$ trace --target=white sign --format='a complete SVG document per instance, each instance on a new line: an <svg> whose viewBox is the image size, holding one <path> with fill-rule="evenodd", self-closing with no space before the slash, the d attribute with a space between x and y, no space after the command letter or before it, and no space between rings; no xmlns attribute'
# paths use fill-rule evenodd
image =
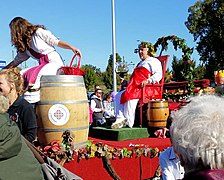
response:
<svg viewBox="0 0 224 180"><path fill-rule="evenodd" d="M67 123L69 119L70 115L68 108L65 105L61 104L57 104L53 105L49 110L48 113L48 117L51 122L52 123L57 126L61 126Z"/></svg>
<svg viewBox="0 0 224 180"><path fill-rule="evenodd" d="M6 61L2 60L0 60L0 68L2 68L6 66Z"/></svg>

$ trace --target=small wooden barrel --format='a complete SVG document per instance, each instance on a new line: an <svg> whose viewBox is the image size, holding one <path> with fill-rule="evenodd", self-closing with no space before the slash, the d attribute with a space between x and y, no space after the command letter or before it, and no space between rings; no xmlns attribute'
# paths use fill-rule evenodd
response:
<svg viewBox="0 0 224 180"><path fill-rule="evenodd" d="M81 148L86 146L88 138L89 126L89 107L88 103L86 90L83 77L74 75L45 75L47 76L42 76L41 80L40 101L37 106L38 139L41 144L47 144L54 140L59 140L57 141L62 142L62 134L68 129L74 136L75 148Z"/></svg>
<svg viewBox="0 0 224 180"><path fill-rule="evenodd" d="M148 127L155 128L162 128L166 127L167 121L167 117L168 119L169 113L168 102L166 101L152 101L148 103L147 116L148 123Z"/></svg>

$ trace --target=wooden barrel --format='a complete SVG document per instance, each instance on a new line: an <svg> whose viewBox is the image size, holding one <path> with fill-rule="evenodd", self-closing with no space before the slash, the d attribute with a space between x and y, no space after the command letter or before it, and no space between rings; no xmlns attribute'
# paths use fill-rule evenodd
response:
<svg viewBox="0 0 224 180"><path fill-rule="evenodd" d="M41 80L40 101L37 106L38 139L41 144L47 144L54 140L59 140L59 142L62 142L62 134L67 130L71 132L74 136L74 140L75 148L82 148L87 144L89 128L89 108L84 80L82 76L68 75L45 75L47 76L42 76Z"/></svg>
<svg viewBox="0 0 224 180"><path fill-rule="evenodd" d="M152 101L148 103L147 115L148 127L154 128L158 128L157 129L166 127L167 121L167 117L168 119L169 113L168 102L166 101Z"/></svg>

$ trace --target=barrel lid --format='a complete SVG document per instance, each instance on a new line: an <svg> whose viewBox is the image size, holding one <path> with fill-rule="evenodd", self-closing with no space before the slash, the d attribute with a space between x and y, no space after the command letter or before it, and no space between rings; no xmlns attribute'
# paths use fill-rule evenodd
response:
<svg viewBox="0 0 224 180"><path fill-rule="evenodd" d="M54 82L83 82L83 76L73 75L43 75L40 80L41 83Z"/></svg>

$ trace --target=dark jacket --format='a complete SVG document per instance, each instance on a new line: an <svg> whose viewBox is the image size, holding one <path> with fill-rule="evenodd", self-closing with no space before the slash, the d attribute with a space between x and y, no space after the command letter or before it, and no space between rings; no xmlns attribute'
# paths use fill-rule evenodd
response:
<svg viewBox="0 0 224 180"><path fill-rule="evenodd" d="M94 100L96 104L96 107L94 108L98 108L102 109L103 108L102 105L102 100L97 97L98 96L93 95L92 100ZM93 120L103 119L103 112L102 111L100 112L93 112Z"/></svg>
<svg viewBox="0 0 224 180"><path fill-rule="evenodd" d="M1 166L0 175L0 179L3 180L16 180L14 179L23 180L42 180L44 179L40 164L39 163L35 158L33 154L22 139L21 136L20 132L17 126L14 122L10 120L8 114L0 114L0 168Z"/></svg>
<svg viewBox="0 0 224 180"><path fill-rule="evenodd" d="M35 112L33 106L28 102L20 96L19 96L15 102L9 107L8 112L9 116L11 120L15 121L19 128L21 133L28 141L32 142L36 138L37 134L37 124Z"/></svg>

